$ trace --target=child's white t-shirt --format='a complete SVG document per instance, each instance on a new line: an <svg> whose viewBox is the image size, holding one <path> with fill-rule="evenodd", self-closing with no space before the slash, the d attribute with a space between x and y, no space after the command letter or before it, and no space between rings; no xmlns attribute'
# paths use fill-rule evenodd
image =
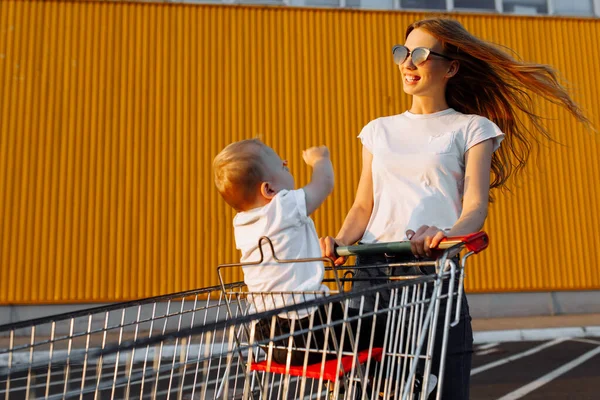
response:
<svg viewBox="0 0 600 400"><path fill-rule="evenodd" d="M413 114L408 111L402 114L375 119L365 126L358 137L373 156L372 169L374 203L372 213L362 240L367 243L398 241L407 240L405 232L409 229L415 231L422 225L436 226L441 229L451 229L461 215L465 173L465 152L475 145L489 139L494 140L494 151L498 149L504 136L498 126L488 119L480 116L463 114L451 108L434 114Z"/></svg>
<svg viewBox="0 0 600 400"><path fill-rule="evenodd" d="M321 258L321 253L318 236L312 219L307 215L305 193L303 189L289 191L283 189L266 206L239 213L234 217L234 230L236 246L242 253L241 262L251 262L260 260L259 239L265 235L272 241L276 257L280 260L295 260L301 258ZM278 263L274 260L269 245L264 241L262 245L264 260L259 266L243 266L244 280L250 292L271 292L292 291L296 292L317 291L327 292L328 288L322 284L324 273L324 266L322 261L290 263ZM315 295L302 294L290 295L281 296L252 296L252 309L258 312L314 299ZM295 317L304 317L314 310L301 310L296 314L283 314L280 316Z"/></svg>

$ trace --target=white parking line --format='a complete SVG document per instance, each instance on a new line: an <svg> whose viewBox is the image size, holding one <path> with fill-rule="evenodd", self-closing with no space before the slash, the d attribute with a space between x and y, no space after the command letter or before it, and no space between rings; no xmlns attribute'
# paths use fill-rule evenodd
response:
<svg viewBox="0 0 600 400"><path fill-rule="evenodd" d="M494 343L490 343L478 346L477 348L478 352L480 350L487 350L491 348L495 347L499 345L499 342L492 342Z"/></svg>
<svg viewBox="0 0 600 400"><path fill-rule="evenodd" d="M500 350L497 348L493 348L482 351L478 351L474 354L477 356L482 356L494 353L494 352L498 352Z"/></svg>
<svg viewBox="0 0 600 400"><path fill-rule="evenodd" d="M493 362L473 369L471 371L471 377L479 373L487 370L516 360L536 353L547 348L570 339L568 338L559 338L552 341L544 343L541 345L528 350Z"/></svg>
<svg viewBox="0 0 600 400"><path fill-rule="evenodd" d="M580 342L584 343L588 343L591 344L600 345L600 341L596 340L581 338L575 338L571 340L574 341Z"/></svg>
<svg viewBox="0 0 600 400"><path fill-rule="evenodd" d="M566 364L556 369L536 380L504 396L498 400L515 400L521 398L540 387L550 382L554 379L567 372L590 359L591 358L600 353L600 346L599 346Z"/></svg>
<svg viewBox="0 0 600 400"><path fill-rule="evenodd" d="M475 344L483 344L493 342L535 341L542 341L565 337L600 337L600 326L584 326L580 327L567 327L553 328L531 329L500 330L498 331L476 331L473 335Z"/></svg>

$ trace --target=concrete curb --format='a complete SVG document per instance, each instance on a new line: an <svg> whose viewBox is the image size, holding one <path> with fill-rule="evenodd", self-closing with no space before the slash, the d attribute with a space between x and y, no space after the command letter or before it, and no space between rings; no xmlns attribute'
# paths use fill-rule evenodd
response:
<svg viewBox="0 0 600 400"><path fill-rule="evenodd" d="M600 326L584 326L581 327L547 328L543 329L526 329L487 331L478 331L474 332L474 344L501 342L532 341L538 341L549 340L566 337L574 338L575 337L600 337Z"/></svg>

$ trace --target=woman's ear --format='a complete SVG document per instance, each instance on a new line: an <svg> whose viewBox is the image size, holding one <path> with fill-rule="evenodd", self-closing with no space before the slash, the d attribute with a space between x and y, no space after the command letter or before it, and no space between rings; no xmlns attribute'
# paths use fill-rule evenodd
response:
<svg viewBox="0 0 600 400"><path fill-rule="evenodd" d="M445 76L447 78L451 78L457 74L459 70L460 64L461 63L457 60L452 60L454 61L451 61L449 68Z"/></svg>
<svg viewBox="0 0 600 400"><path fill-rule="evenodd" d="M262 182L260 186L260 192L262 196L266 199L271 200L277 193L273 188L269 182Z"/></svg>

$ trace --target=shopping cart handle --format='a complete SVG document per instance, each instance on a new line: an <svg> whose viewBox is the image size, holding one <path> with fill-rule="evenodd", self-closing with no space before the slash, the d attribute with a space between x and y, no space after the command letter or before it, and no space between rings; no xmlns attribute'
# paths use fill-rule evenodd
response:
<svg viewBox="0 0 600 400"><path fill-rule="evenodd" d="M489 244L489 238L486 232L481 231L475 233L463 236L450 237L443 239L438 248L441 249L446 249L462 243L466 249L474 253L478 253L487 248Z"/></svg>
<svg viewBox="0 0 600 400"><path fill-rule="evenodd" d="M411 246L409 241L401 241L399 242L391 242L345 246L340 246L335 249L337 256L363 255L378 255L386 253L389 254L411 255ZM488 247L489 239L485 232L479 232L465 236L449 237L442 240L437 249L444 250L461 244L471 252L478 253Z"/></svg>

